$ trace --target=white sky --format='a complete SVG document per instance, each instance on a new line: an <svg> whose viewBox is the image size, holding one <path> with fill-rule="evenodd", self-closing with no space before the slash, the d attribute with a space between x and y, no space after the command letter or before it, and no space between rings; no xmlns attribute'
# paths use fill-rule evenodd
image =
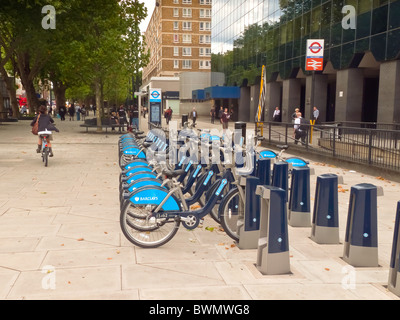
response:
<svg viewBox="0 0 400 320"><path fill-rule="evenodd" d="M148 14L145 20L144 19L140 25L140 28L142 32L145 32L147 28L148 24L150 20L155 7L155 4L156 0L142 0L141 2L145 4L145 6L147 9L147 14Z"/></svg>

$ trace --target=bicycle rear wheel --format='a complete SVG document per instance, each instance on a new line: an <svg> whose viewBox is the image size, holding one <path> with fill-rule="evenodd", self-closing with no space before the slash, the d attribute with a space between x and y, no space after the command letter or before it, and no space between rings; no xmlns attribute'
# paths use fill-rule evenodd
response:
<svg viewBox="0 0 400 320"><path fill-rule="evenodd" d="M221 225L226 233L235 241L239 241L238 228L238 221L244 217L244 203L241 198L238 190L239 189L235 188L230 190L221 203L219 207L219 216Z"/></svg>
<svg viewBox="0 0 400 320"><path fill-rule="evenodd" d="M47 147L43 150L43 151L42 155L44 164L46 168L48 165L49 151Z"/></svg>
<svg viewBox="0 0 400 320"><path fill-rule="evenodd" d="M157 205L141 205L135 204L126 200L121 211L120 220L120 225L123 233L128 240L135 245L144 248L154 248L163 245L172 239L178 231L180 223L179 216L175 219L167 218L156 218L152 216L152 210Z"/></svg>

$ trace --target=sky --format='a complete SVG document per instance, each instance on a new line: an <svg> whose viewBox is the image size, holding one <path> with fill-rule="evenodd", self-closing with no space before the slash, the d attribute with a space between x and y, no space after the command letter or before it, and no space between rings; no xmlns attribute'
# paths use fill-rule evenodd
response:
<svg viewBox="0 0 400 320"><path fill-rule="evenodd" d="M144 19L140 25L140 28L142 32L145 32L147 28L148 24L150 20L155 7L155 4L156 0L141 0L143 1L140 1L144 3L146 8L147 8L147 14L148 14L145 20Z"/></svg>

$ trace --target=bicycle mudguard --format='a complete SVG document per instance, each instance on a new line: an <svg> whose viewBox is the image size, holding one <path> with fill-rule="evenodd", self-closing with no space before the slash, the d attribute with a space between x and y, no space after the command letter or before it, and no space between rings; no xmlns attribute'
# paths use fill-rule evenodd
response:
<svg viewBox="0 0 400 320"><path fill-rule="evenodd" d="M199 175L200 170L202 169L202 165L200 164L198 165L197 165L196 169L194 169L190 170L190 174L185 186L184 187L182 191L184 194L188 192L191 188L194 182L195 182ZM179 182L179 179L178 180Z"/></svg>
<svg viewBox="0 0 400 320"><path fill-rule="evenodd" d="M129 185L133 182L139 179L144 178L157 178L157 174L153 172L141 172L143 171L135 173L134 174L130 176L128 180L125 182Z"/></svg>
<svg viewBox="0 0 400 320"><path fill-rule="evenodd" d="M133 191L129 199L133 204L140 205L153 205L158 206L167 196L169 191L164 188L155 186L144 186ZM179 202L173 194L165 202L162 206L162 210L167 211L180 211L180 207Z"/></svg>
<svg viewBox="0 0 400 320"><path fill-rule="evenodd" d="M136 166L125 172L122 172L123 176L125 177L129 177L135 173L140 172L152 172L153 169L151 167L147 166Z"/></svg>
<svg viewBox="0 0 400 320"><path fill-rule="evenodd" d="M302 167L307 165L307 162L304 160L300 158L295 157L291 157L287 159L286 158L285 162L290 163L291 163L293 167Z"/></svg>
<svg viewBox="0 0 400 320"><path fill-rule="evenodd" d="M142 159L135 159L131 161L124 165L123 170L128 171L132 168L136 166L149 166L149 164L146 160Z"/></svg>
<svg viewBox="0 0 400 320"><path fill-rule="evenodd" d="M277 155L274 151L270 150L264 150L260 152L259 153L260 157L259 157L260 159L267 158L276 158L277 156Z"/></svg>
<svg viewBox="0 0 400 320"><path fill-rule="evenodd" d="M163 182L163 181L158 179L152 178L143 178L135 181L131 184L127 190L128 192L132 192L137 189L144 186L161 186ZM167 189L166 185L161 188Z"/></svg>
<svg viewBox="0 0 400 320"><path fill-rule="evenodd" d="M141 149L133 147L130 147L123 151L124 156L125 155L127 155L136 156L137 158L144 159L146 158L146 156L145 154Z"/></svg>
<svg viewBox="0 0 400 320"><path fill-rule="evenodd" d="M191 205L197 202L205 191L209 186L211 181L212 176L214 175L214 171L209 171L208 173L203 175L199 178L197 183L198 187L195 191L195 193L190 197L186 199L187 205Z"/></svg>

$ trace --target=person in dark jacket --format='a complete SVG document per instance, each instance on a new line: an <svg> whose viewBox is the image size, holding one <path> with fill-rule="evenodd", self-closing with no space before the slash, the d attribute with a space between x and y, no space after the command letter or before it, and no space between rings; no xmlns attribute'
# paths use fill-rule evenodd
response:
<svg viewBox="0 0 400 320"><path fill-rule="evenodd" d="M46 106L40 106L39 109L39 114L35 116L33 120L30 125L33 127L37 120L39 121L38 126L38 132L47 130L50 131L54 131L59 132L59 131L54 125L54 121L50 115L48 115ZM36 150L37 153L40 153L42 146L42 141L39 135L38 142L38 147ZM48 141L49 151L49 156L53 158L52 146L50 141ZM48 140L51 140L51 136L50 139Z"/></svg>

